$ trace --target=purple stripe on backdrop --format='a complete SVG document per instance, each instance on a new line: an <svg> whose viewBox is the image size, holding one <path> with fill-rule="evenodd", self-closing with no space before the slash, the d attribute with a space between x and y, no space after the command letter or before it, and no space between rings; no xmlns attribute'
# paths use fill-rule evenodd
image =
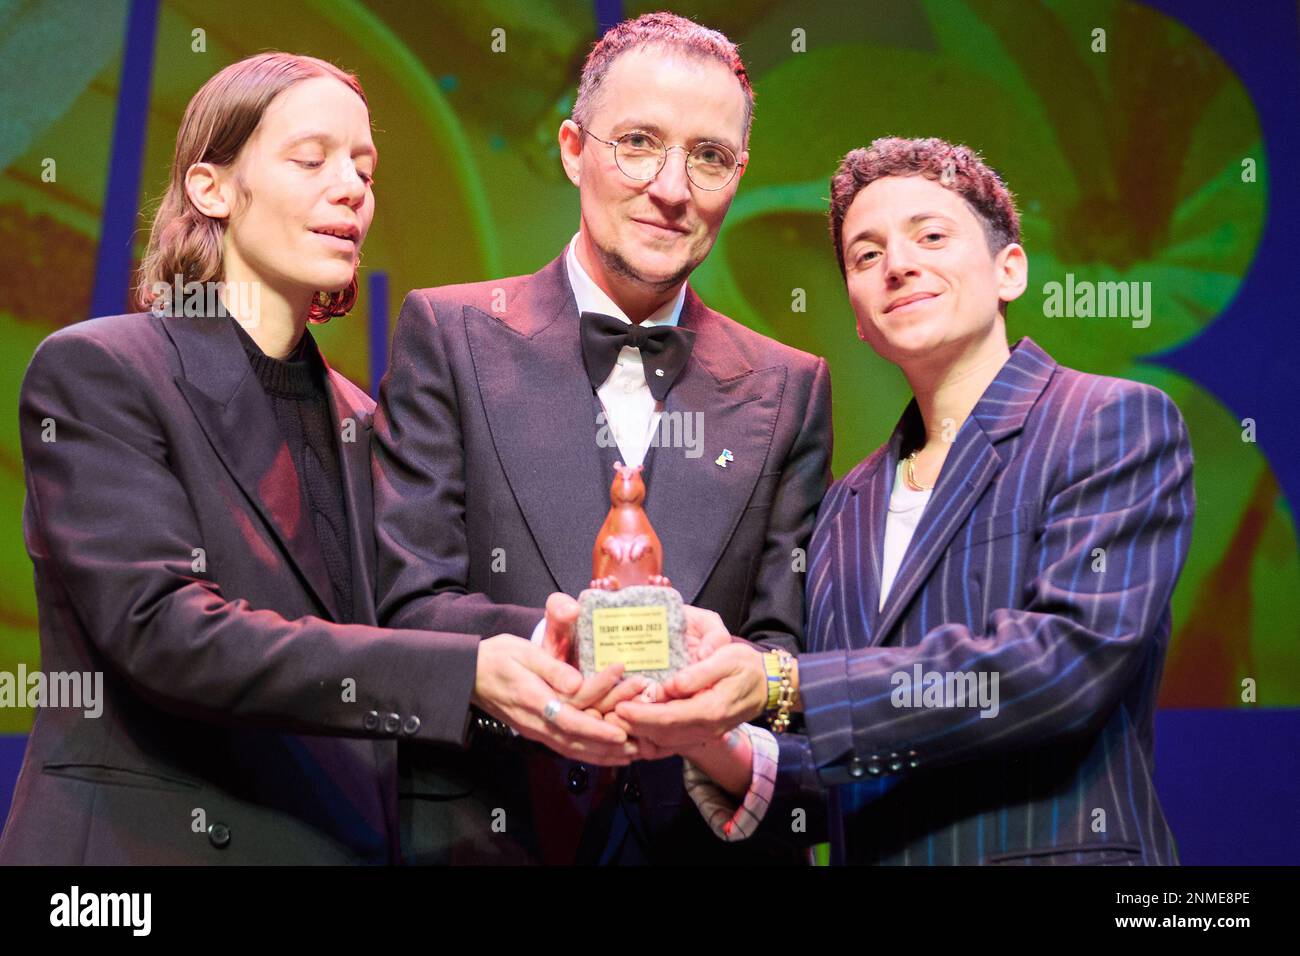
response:
<svg viewBox="0 0 1300 956"><path fill-rule="evenodd" d="M379 397L380 383L387 369L388 361L389 326L389 286L387 272L377 271L369 275L367 289L369 307L368 322L370 365L370 396L377 401Z"/></svg>
<svg viewBox="0 0 1300 956"><path fill-rule="evenodd" d="M133 0L127 17L124 51L97 257L91 316L113 315L129 310L128 304L133 242L137 228L138 206L158 15L159 0Z"/></svg>
<svg viewBox="0 0 1300 956"><path fill-rule="evenodd" d="M597 34L602 35L609 29L624 19L623 5L622 0L594 0L594 11L597 23Z"/></svg>
<svg viewBox="0 0 1300 956"><path fill-rule="evenodd" d="M26 741L26 735L0 735L0 827L7 815L12 798L13 789L21 764Z"/></svg>
<svg viewBox="0 0 1300 956"><path fill-rule="evenodd" d="M1295 122L1295 105L1300 95L1300 59L1297 55L1296 0L1262 0L1240 6L1244 15L1225 15L1222 0L1147 0L1152 5L1199 34L1238 76L1246 88L1260 123L1268 177L1268 214L1251 265L1231 302L1202 332L1152 360L1199 382L1238 417L1258 418L1261 447L1293 508L1300 502L1300 438L1286 417L1300 394L1294 372L1295 326L1278 312L1278 303L1294 302L1300 293L1300 272L1294 268L1294 250L1300 242L1300 186L1287 173L1300 146L1300 125Z"/></svg>
<svg viewBox="0 0 1300 956"><path fill-rule="evenodd" d="M1300 830L1294 809L1300 805L1300 753L1293 743L1300 738L1300 709L1263 709L1246 711L1200 710L1161 711L1157 715L1156 751L1157 789L1178 842L1181 862L1192 865L1300 865ZM22 757L25 736L0 736L0 818L6 815Z"/></svg>
<svg viewBox="0 0 1300 956"><path fill-rule="evenodd" d="M1177 842L1181 862L1193 865L1300 865L1300 821L1295 810L1300 804L1300 707L1250 710L1170 710L1157 712L1155 741L1156 789Z"/></svg>

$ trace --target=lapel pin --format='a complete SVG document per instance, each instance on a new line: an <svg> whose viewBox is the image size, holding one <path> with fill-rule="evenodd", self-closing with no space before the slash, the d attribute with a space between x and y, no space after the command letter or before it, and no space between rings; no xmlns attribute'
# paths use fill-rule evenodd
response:
<svg viewBox="0 0 1300 956"><path fill-rule="evenodd" d="M734 456L730 449L724 449L722 453L715 460L715 464L726 469L728 462L734 462Z"/></svg>
<svg viewBox="0 0 1300 956"><path fill-rule="evenodd" d="M665 373L662 368L656 368L655 371L655 375L659 377L663 377Z"/></svg>

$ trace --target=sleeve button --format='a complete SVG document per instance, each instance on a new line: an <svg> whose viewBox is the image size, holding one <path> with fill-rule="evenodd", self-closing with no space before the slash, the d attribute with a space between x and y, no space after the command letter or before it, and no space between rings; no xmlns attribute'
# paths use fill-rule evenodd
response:
<svg viewBox="0 0 1300 956"><path fill-rule="evenodd" d="M220 823L214 823L209 826L207 831L209 840L212 846L218 849L223 849L227 847L231 841L231 831L227 825Z"/></svg>

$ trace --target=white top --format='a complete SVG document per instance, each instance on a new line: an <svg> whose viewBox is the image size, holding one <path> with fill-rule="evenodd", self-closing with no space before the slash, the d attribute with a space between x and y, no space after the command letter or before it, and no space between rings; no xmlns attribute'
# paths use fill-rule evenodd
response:
<svg viewBox="0 0 1300 956"><path fill-rule="evenodd" d="M932 490L916 491L908 487L905 477L906 459L901 459L898 464L887 512L879 606L882 610L925 507L932 495Z"/></svg>
<svg viewBox="0 0 1300 956"><path fill-rule="evenodd" d="M621 349L615 366L597 392L606 414L606 423L619 449L623 464L633 467L643 462L659 424L662 405L655 401L647 383L640 349L628 346ZM567 249L566 267L579 312L590 311L609 315L631 324L627 315L586 273L576 255L576 234ZM678 325L687 285L683 282L676 295L642 322L642 326Z"/></svg>

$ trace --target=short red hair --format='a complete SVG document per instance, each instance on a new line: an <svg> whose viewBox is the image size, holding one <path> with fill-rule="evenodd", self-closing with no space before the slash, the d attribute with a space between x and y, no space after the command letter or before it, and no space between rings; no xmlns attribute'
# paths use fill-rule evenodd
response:
<svg viewBox="0 0 1300 956"><path fill-rule="evenodd" d="M595 43L584 64L572 113L573 121L586 129L595 108L600 86L615 60L624 53L646 46L659 46L699 59L719 61L738 78L745 100L743 141L747 145L752 121L754 92L736 45L723 34L673 13L656 12L621 22L612 27Z"/></svg>

